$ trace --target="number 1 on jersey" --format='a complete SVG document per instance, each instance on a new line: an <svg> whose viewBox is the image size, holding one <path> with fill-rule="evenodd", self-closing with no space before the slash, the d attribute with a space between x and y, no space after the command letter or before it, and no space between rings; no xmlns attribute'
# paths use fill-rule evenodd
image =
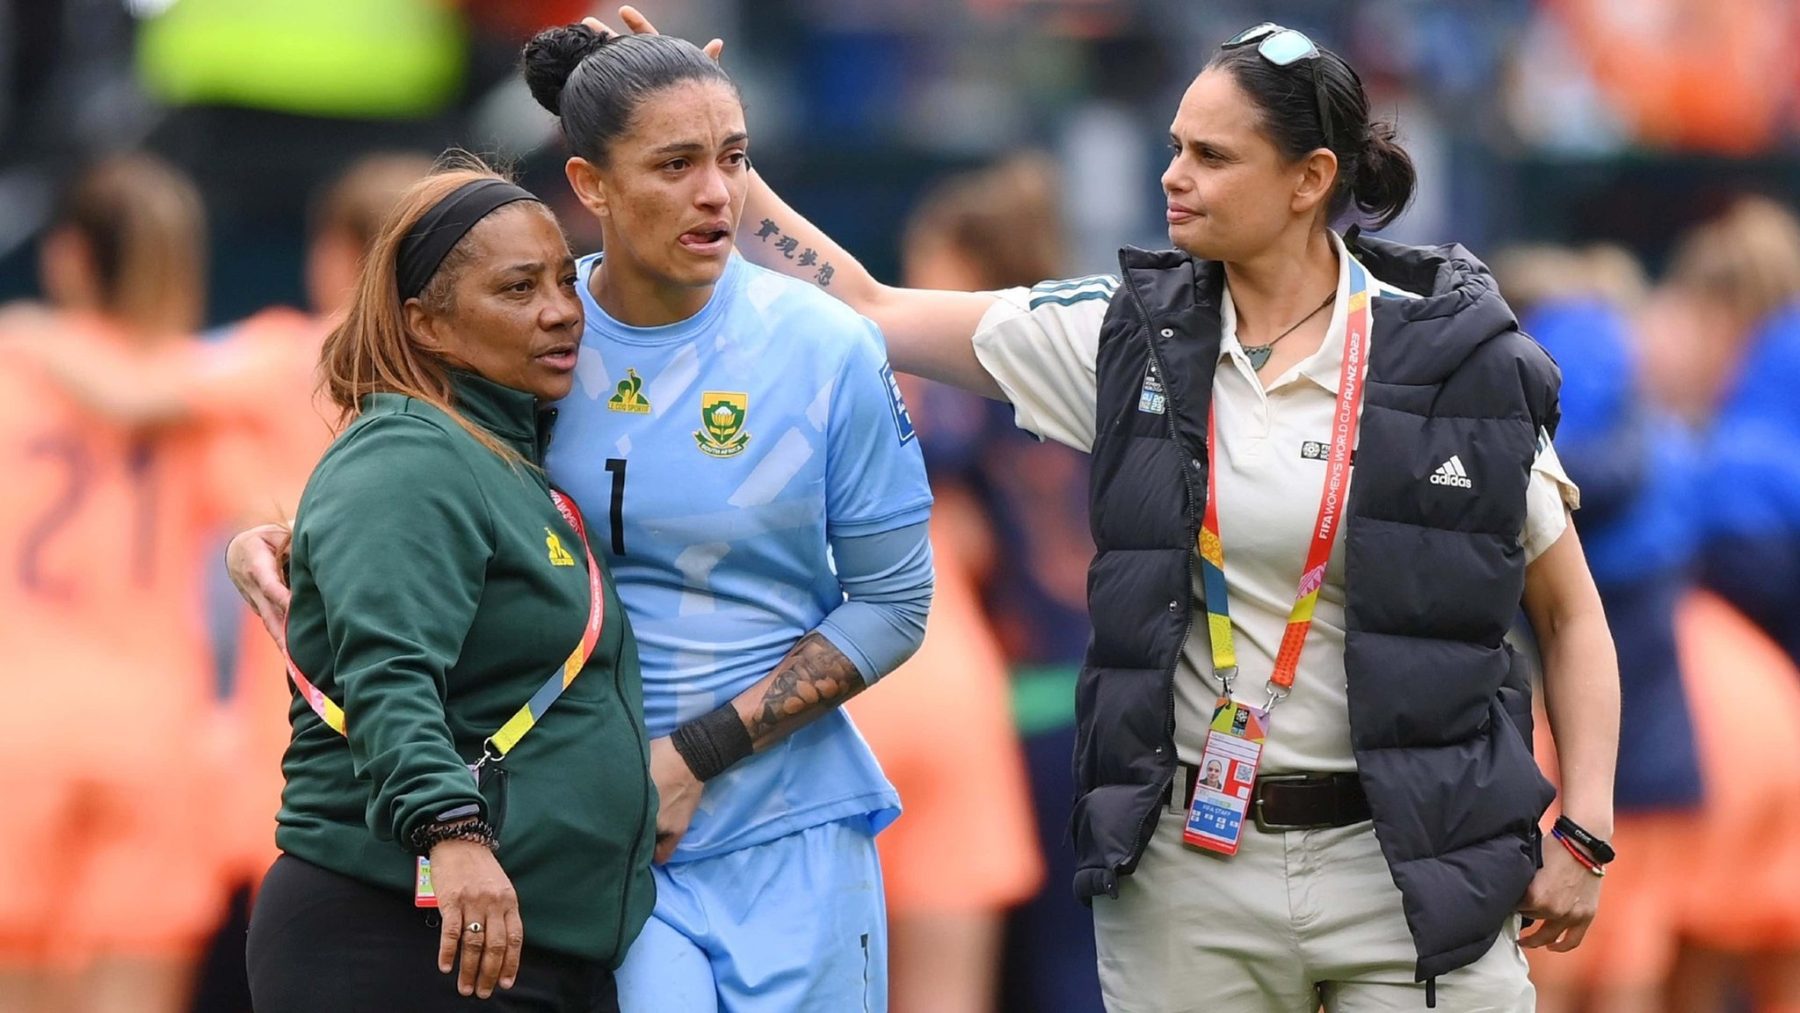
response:
<svg viewBox="0 0 1800 1013"><path fill-rule="evenodd" d="M623 459L607 459L604 469L612 475L610 505L611 547L613 555L622 557L625 553L622 510L625 486L627 461Z"/></svg>

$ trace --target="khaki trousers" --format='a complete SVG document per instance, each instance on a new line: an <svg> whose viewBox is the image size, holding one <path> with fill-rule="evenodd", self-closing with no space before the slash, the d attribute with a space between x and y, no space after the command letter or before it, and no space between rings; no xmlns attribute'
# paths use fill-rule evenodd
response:
<svg viewBox="0 0 1800 1013"><path fill-rule="evenodd" d="M1227 859L1182 844L1182 813L1173 809L1161 812L1155 834L1135 874L1121 879L1120 897L1094 899L1100 982L1109 1013L1317 1013L1424 1012L1425 986L1414 981L1415 950L1404 920L1401 900L1370 823L1323 830L1264 833L1247 824L1239 853ZM1494 947L1475 963L1436 980L1437 1009L1443 1013L1527 1013L1535 1008L1535 994L1517 938L1520 925L1516 916L1499 929Z"/></svg>

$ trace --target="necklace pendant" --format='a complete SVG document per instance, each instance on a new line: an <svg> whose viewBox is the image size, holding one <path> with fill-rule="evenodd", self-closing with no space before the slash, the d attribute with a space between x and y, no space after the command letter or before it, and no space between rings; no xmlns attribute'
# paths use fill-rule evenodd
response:
<svg viewBox="0 0 1800 1013"><path fill-rule="evenodd" d="M1255 371L1260 372L1272 356L1273 346L1269 345L1249 346L1242 346L1242 350Z"/></svg>

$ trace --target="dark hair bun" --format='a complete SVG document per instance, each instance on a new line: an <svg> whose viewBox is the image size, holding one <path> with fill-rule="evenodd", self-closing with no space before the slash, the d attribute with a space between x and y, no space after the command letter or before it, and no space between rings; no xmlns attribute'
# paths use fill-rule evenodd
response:
<svg viewBox="0 0 1800 1013"><path fill-rule="evenodd" d="M1369 124L1367 139L1356 164L1351 186L1355 204L1376 229L1384 227L1398 217L1411 202L1417 183L1417 173L1411 157L1397 144L1395 127L1389 122L1374 121Z"/></svg>
<svg viewBox="0 0 1800 1013"><path fill-rule="evenodd" d="M613 36L595 31L585 25L575 24L546 29L531 39L524 48L522 58L524 77L533 97L551 113L560 115L561 94L570 77L583 60L608 42Z"/></svg>

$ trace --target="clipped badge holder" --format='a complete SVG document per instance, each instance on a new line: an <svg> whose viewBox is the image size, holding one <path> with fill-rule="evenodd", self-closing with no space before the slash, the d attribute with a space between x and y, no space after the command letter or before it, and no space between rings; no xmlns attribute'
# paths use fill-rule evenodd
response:
<svg viewBox="0 0 1800 1013"><path fill-rule="evenodd" d="M1224 695L1217 700L1197 774L1193 797L1182 836L1186 844L1225 856L1232 856L1238 851L1263 749L1269 729L1270 710L1234 700Z"/></svg>
<svg viewBox="0 0 1800 1013"><path fill-rule="evenodd" d="M492 781L498 783L498 802L490 802L490 809L496 829L503 823L506 806L506 771L497 761L497 755L487 752L488 745L484 743L484 757L476 763L467 765L478 789L484 787L486 782ZM435 908L439 906L433 883L431 862L428 857L422 855L416 857L414 901L416 908Z"/></svg>
<svg viewBox="0 0 1800 1013"><path fill-rule="evenodd" d="M418 856L416 860L415 883L415 908L437 908L439 904L433 885L430 859L424 856Z"/></svg>

